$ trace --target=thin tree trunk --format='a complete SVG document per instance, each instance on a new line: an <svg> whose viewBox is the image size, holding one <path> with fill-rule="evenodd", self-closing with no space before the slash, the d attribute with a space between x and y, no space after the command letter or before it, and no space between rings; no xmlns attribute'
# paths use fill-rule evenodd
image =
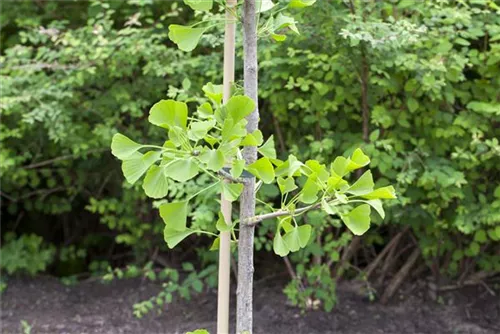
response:
<svg viewBox="0 0 500 334"><path fill-rule="evenodd" d="M237 333L252 333L252 325L253 315L252 311L253 275L254 270L253 261L254 224L240 223L240 228L238 246L238 276L237 299L237 323L236 325ZM255 100L256 108L252 114L247 117L247 131L250 133L258 129L259 114L258 109L258 74L257 51L256 14L256 7L255 0L245 0L243 8L244 52L244 89L245 95ZM255 216L255 177L250 182L246 183L240 199L240 222L244 222L248 218ZM247 164L254 162L257 157L257 147L248 146L243 149L243 156Z"/></svg>
<svg viewBox="0 0 500 334"><path fill-rule="evenodd" d="M217 331L218 334L229 334L229 315L230 293L230 273L231 253L230 246L231 236L229 231L220 233L219 256L218 296ZM228 101L231 96L231 85L234 81L235 37L235 19L234 14L229 11L236 7L236 0L227 0L226 20L225 29L224 52L223 94L224 104ZM226 222L230 224L232 207L231 202L227 201L221 193L221 210Z"/></svg>

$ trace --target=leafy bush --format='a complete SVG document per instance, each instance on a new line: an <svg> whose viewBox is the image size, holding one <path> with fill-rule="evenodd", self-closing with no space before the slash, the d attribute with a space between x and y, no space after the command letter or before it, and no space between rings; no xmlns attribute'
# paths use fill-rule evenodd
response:
<svg viewBox="0 0 500 334"><path fill-rule="evenodd" d="M32 275L45 271L47 267L54 260L55 250L54 246L44 244L43 238L33 234L25 234L16 239L15 233L6 233L3 244L0 250L1 252L1 259L0 268L6 271L9 275L20 272Z"/></svg>
<svg viewBox="0 0 500 334"><path fill-rule="evenodd" d="M409 227L429 266L435 273L458 277L471 270L499 272L500 209L499 166L500 17L498 5L491 1L335 1L316 1L315 10L296 14L296 21L308 23L300 27L300 34L278 46L273 42L260 42L260 109L264 136L274 134L279 159L289 151L301 160L315 159L323 163L341 155L349 156L357 146L370 156L377 187L394 184L400 198L387 208L384 222L373 216L372 229L363 237L362 246L370 254L379 252L397 232ZM90 262L96 254L106 254L119 241L117 250L132 249L132 255L123 261L146 263L156 247L166 252L161 233L164 225L138 184L130 187L121 177L120 166L107 151L113 134L119 131L139 142L162 142L163 131L145 126L147 113L154 101L165 98L191 103L205 100L199 94L204 83L221 81L218 33L210 30L200 39L198 48L188 57L168 40L167 24L189 24L194 16L173 1L75 2L44 1L40 4L7 2L2 8L1 98L0 155L2 234L13 229L18 235L36 233L57 245L67 242L86 249ZM312 241L303 249L288 256L305 289L293 291L292 286L286 292L302 301L318 299L312 274L327 278L357 275L358 271L341 260L355 239L335 217L308 213L299 222L313 225ZM217 211L212 200L214 193L207 192L196 198L190 221L197 228L209 230ZM256 248L262 251L272 251L275 223L263 222L256 235ZM172 199L183 199L205 187L209 179L197 179L182 186L170 185ZM265 202L274 205L279 202L279 189L273 185L261 187ZM214 254L206 251L207 241L196 239L195 251L206 264L214 260ZM374 257L359 251L353 257L361 268ZM323 299L324 307L335 302ZM267 41L273 37L261 30ZM317 270L323 265L332 270ZM314 231L327 231L319 236Z"/></svg>

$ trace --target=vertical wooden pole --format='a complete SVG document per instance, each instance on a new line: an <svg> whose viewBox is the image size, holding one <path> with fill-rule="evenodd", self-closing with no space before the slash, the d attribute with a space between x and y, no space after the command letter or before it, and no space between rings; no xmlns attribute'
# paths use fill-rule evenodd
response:
<svg viewBox="0 0 500 334"><path fill-rule="evenodd" d="M252 333L253 317L253 276L254 268L253 264L254 226L243 223L240 223L240 228L238 244L238 276L237 299L237 333ZM257 51L256 0L245 0L243 12L244 48L244 89L245 95L253 99L256 106L254 112L247 117L247 132L251 133L258 129L259 116L258 105L258 74ZM248 218L255 216L255 177L250 182L246 183L240 198L240 222L244 222ZM248 164L253 163L257 158L257 147L248 146L243 149L243 156Z"/></svg>
<svg viewBox="0 0 500 334"><path fill-rule="evenodd" d="M229 231L220 233L219 258L218 295L217 334L229 334L229 315L230 293L230 263L231 253L230 246L231 236ZM234 10L236 10L236 0L227 0L225 31L224 48L224 55L223 90L223 100L225 104L231 96L231 85L234 81L235 39L235 23ZM232 207L231 202L227 201L221 193L221 210L226 222L230 224Z"/></svg>

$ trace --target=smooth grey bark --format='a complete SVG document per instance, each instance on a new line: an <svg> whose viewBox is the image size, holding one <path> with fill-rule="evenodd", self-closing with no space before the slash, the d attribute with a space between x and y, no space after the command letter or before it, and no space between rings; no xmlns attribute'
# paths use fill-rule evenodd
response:
<svg viewBox="0 0 500 334"><path fill-rule="evenodd" d="M252 302L253 304L253 275L254 271L253 260L253 256L254 232L255 226L244 222L255 215L255 177L250 182L246 183L240 198L240 228L238 246L238 275L237 298L237 320L236 329L237 333L252 333L253 313ZM255 0L245 0L243 6L244 57L244 89L245 95L253 99L256 105L254 112L247 117L248 122L246 127L248 132L250 133L258 129L259 116L258 105L258 74L257 51L256 12L256 7ZM243 156L247 164L253 163L257 158L257 147L248 146L243 149Z"/></svg>

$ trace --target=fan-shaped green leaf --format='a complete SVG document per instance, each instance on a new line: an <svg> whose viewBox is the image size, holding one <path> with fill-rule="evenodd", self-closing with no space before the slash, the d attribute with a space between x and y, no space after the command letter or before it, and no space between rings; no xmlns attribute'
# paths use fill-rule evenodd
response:
<svg viewBox="0 0 500 334"><path fill-rule="evenodd" d="M296 227L282 237L289 251L294 252L298 251L300 248L300 244L299 235L297 227Z"/></svg>
<svg viewBox="0 0 500 334"><path fill-rule="evenodd" d="M233 161L233 162L231 170L231 175L235 178L236 178L240 177L243 171L245 164L245 160L241 159L237 159Z"/></svg>
<svg viewBox="0 0 500 334"><path fill-rule="evenodd" d="M319 190L319 186L315 182L314 178L309 177L302 189L300 199L303 203L308 204L314 203L318 199L317 194Z"/></svg>
<svg viewBox="0 0 500 334"><path fill-rule="evenodd" d="M307 224L303 224L305 225L298 226L297 229L299 237L299 244L301 248L302 248L306 247L309 241L311 234L312 229L311 225Z"/></svg>
<svg viewBox="0 0 500 334"><path fill-rule="evenodd" d="M206 164L207 164L207 168L213 171L217 172L223 168L225 163L225 157L222 151L218 149L212 149L206 151L200 155L199 159Z"/></svg>
<svg viewBox="0 0 500 334"><path fill-rule="evenodd" d="M311 6L317 1L315 0L290 0L289 7L292 8L302 8Z"/></svg>
<svg viewBox="0 0 500 334"><path fill-rule="evenodd" d="M157 165L152 165L147 172L144 180L142 186L147 196L157 199L158 198L162 198L166 196L168 192L168 180L166 176L162 167L158 167Z"/></svg>
<svg viewBox="0 0 500 334"><path fill-rule="evenodd" d="M258 148L258 152L264 156L272 159L276 159L276 152L275 148L274 139L272 135L268 138L268 139L262 146Z"/></svg>
<svg viewBox="0 0 500 334"><path fill-rule="evenodd" d="M288 28L297 34L300 34L296 26L296 22L294 18L289 16L284 15L280 12L276 18L275 17L274 24L274 29L277 30L281 29Z"/></svg>
<svg viewBox="0 0 500 334"><path fill-rule="evenodd" d="M112 154L119 159L124 160L130 157L141 148L144 146L139 144L125 136L119 133L118 133L113 136L111 146Z"/></svg>
<svg viewBox="0 0 500 334"><path fill-rule="evenodd" d="M370 212L371 212L369 204L362 204L354 209L346 215L341 215L342 219L351 232L356 235L361 235L365 233L369 229L370 225Z"/></svg>
<svg viewBox="0 0 500 334"><path fill-rule="evenodd" d="M349 172L347 168L349 164L349 160L344 157L340 156L338 158L337 156L331 166L331 171L341 178L347 174Z"/></svg>
<svg viewBox="0 0 500 334"><path fill-rule="evenodd" d="M271 183L274 179L275 175L274 172L274 168L272 164L269 159L265 157L258 160L250 165L247 166L247 170L265 183Z"/></svg>
<svg viewBox="0 0 500 334"><path fill-rule="evenodd" d="M393 186L385 186L387 187L382 187L375 190L362 196L363 197L367 199L396 199L397 197L395 193L395 190Z"/></svg>
<svg viewBox="0 0 500 334"><path fill-rule="evenodd" d="M164 230L164 239L170 249L174 248L174 247L184 239L190 235L198 231L193 230L190 230L178 231L174 229L170 229L167 225Z"/></svg>
<svg viewBox="0 0 500 334"><path fill-rule="evenodd" d="M280 190L280 191L283 195L296 189L297 189L297 186L294 181L293 177L287 177L286 179L281 177L278 177L277 180L278 186Z"/></svg>
<svg viewBox="0 0 500 334"><path fill-rule="evenodd" d="M257 146L262 145L263 141L263 136L261 131L259 130L255 130L253 133L249 134L247 134L240 144L242 146Z"/></svg>
<svg viewBox="0 0 500 334"><path fill-rule="evenodd" d="M276 5L271 1L273 0L256 0L256 12L259 13L265 12L273 8Z"/></svg>
<svg viewBox="0 0 500 334"><path fill-rule="evenodd" d="M348 166L347 167L347 171L349 172L363 167L369 164L371 162L370 161L369 157L364 154L360 148L357 148L353 153L349 160Z"/></svg>
<svg viewBox="0 0 500 334"><path fill-rule="evenodd" d="M194 177L198 174L199 169L197 165L192 158L184 158L182 159L178 159L171 162L165 165L165 174L169 177L179 182L184 182Z"/></svg>
<svg viewBox="0 0 500 334"><path fill-rule="evenodd" d="M229 231L231 228L231 227L226 221L222 212L219 211L218 215L218 219L216 223L216 229L221 232Z"/></svg>
<svg viewBox="0 0 500 334"><path fill-rule="evenodd" d="M194 10L203 11L210 11L212 8L213 4L213 0L184 0L184 3L190 7Z"/></svg>
<svg viewBox="0 0 500 334"><path fill-rule="evenodd" d="M229 99L226 105L227 112L229 117L233 119L235 124L249 115L255 110L255 102L250 98L246 96L234 96Z"/></svg>
<svg viewBox="0 0 500 334"><path fill-rule="evenodd" d="M190 124L190 128L188 131L188 138L194 141L197 141L203 139L207 134L215 125L216 124L215 120L206 120L208 121L203 121L193 122Z"/></svg>
<svg viewBox="0 0 500 334"><path fill-rule="evenodd" d="M225 199L231 202L236 201L239 197L243 189L243 184L237 183L233 183L221 182L221 191Z"/></svg>
<svg viewBox="0 0 500 334"><path fill-rule="evenodd" d="M214 85L213 83L209 82L202 87L202 89L206 96L211 100L217 105L220 105L223 97L223 85Z"/></svg>
<svg viewBox="0 0 500 334"><path fill-rule="evenodd" d="M371 171L367 170L347 191L347 192L355 195L364 195L372 192L373 190L374 184Z"/></svg>
<svg viewBox="0 0 500 334"><path fill-rule="evenodd" d="M193 50L197 45L206 28L193 28L189 26L185 26L172 24L169 27L169 32L168 37L173 42L178 45L179 49L188 52Z"/></svg>
<svg viewBox="0 0 500 334"><path fill-rule="evenodd" d="M159 207L160 215L167 227L170 229L178 231L182 231L186 230L187 212L188 201L182 201L178 202L164 203Z"/></svg>
<svg viewBox="0 0 500 334"><path fill-rule="evenodd" d="M276 254L283 257L287 255L290 251L284 241L279 231L277 231L274 238L273 243L273 249Z"/></svg>
<svg viewBox="0 0 500 334"><path fill-rule="evenodd" d="M276 175L279 176L284 175L282 174L287 174L288 177L296 176L295 174L301 175L299 174L301 173L297 173L303 164L302 162L298 161L296 157L293 155L289 155L287 160L276 169Z"/></svg>
<svg viewBox="0 0 500 334"><path fill-rule="evenodd" d="M187 125L187 121L188 111L186 103L182 102L178 102L173 100L162 100L153 105L153 106L150 110L149 119L148 117L149 122L160 127L169 128L174 126L178 126L182 129L186 129Z"/></svg>
<svg viewBox="0 0 500 334"><path fill-rule="evenodd" d="M160 158L162 152L156 151L150 151L144 154L137 152L136 151L131 158L123 161L122 166L122 171L126 179L130 184L134 184L150 167L153 164Z"/></svg>

